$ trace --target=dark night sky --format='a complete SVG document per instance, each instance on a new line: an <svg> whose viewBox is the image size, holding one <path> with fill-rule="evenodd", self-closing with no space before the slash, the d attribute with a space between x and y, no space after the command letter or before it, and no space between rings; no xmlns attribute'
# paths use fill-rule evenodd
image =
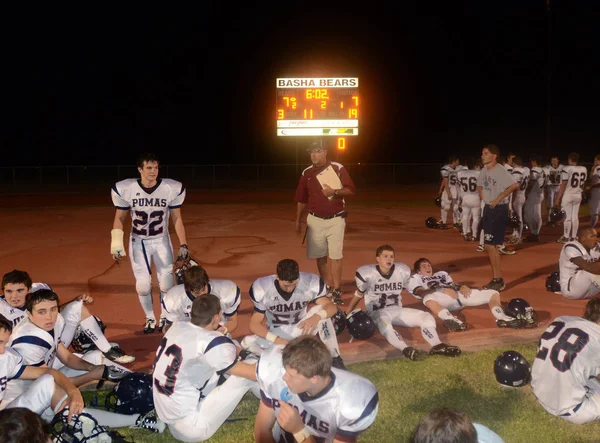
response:
<svg viewBox="0 0 600 443"><path fill-rule="evenodd" d="M275 78L283 76L359 76L362 103L361 136L349 140L348 161L444 161L448 154L473 155L488 141L526 156L532 153L545 154L547 68L552 66L552 149L563 156L574 149L589 157L600 151L597 141L598 103L596 13L592 2L552 1L552 54L548 56L548 17L545 0L515 2L401 2L399 9L388 9L387 2L365 2L360 6L269 3L237 7L208 2L201 8L165 9L155 6L136 11L48 10L4 15L2 70L3 83L1 136L3 165L61 164L134 164L137 154L145 150L157 152L163 163L180 164L270 162L294 162L295 141L275 137Z"/></svg>

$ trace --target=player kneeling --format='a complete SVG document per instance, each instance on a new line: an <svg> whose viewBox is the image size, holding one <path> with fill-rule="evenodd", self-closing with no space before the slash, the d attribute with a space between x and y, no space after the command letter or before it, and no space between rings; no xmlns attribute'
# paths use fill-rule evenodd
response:
<svg viewBox="0 0 600 443"><path fill-rule="evenodd" d="M358 435L369 427L375 420L378 410L378 393L374 385L364 377L332 367L332 358L326 346L315 336L306 335L294 339L284 346L280 345L273 347L262 354L257 367L257 375L262 397L255 423L254 436L257 442L289 441L306 442L322 441L327 442L356 441Z"/></svg>
<svg viewBox="0 0 600 443"><path fill-rule="evenodd" d="M191 322L175 322L165 334L157 351L153 376L154 380L153 397L158 417L167 424L173 437L181 441L194 442L207 440L213 435L231 414L246 392L255 386L256 374L256 365L238 361L236 347L232 341L217 330L221 319L221 303L215 295L207 294L194 300L191 306ZM220 376L224 374L230 375L222 385L216 386Z"/></svg>
<svg viewBox="0 0 600 443"><path fill-rule="evenodd" d="M434 315L441 319L445 327L451 331L464 331L467 327L465 323L450 313L460 310L464 307L478 306L488 304L493 315L496 319L497 327L521 328L521 322L516 318L508 316L502 308L499 291L489 289L485 290L473 289L465 285L456 284L447 272L443 271L434 272L430 261L426 258L420 258L414 264L413 268L414 274L409 280L408 289L414 296L422 300L424 305L428 307Z"/></svg>

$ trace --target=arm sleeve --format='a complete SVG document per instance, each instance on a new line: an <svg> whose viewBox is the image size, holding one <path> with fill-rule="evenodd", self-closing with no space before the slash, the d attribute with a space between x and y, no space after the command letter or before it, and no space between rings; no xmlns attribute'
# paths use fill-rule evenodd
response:
<svg viewBox="0 0 600 443"><path fill-rule="evenodd" d="M47 352L51 349L51 345L43 339L33 335L27 335L18 337L9 345L22 356L27 365L32 366L40 366L45 364L45 357Z"/></svg>
<svg viewBox="0 0 600 443"><path fill-rule="evenodd" d="M369 285L368 284L368 279L362 275L365 272L360 269L356 271L355 276L355 280L357 288L360 292L365 293L367 290Z"/></svg>
<svg viewBox="0 0 600 443"><path fill-rule="evenodd" d="M356 192L356 188L350 176L345 167L341 167L339 171L340 180L342 184L343 187L349 189L354 193Z"/></svg>
<svg viewBox="0 0 600 443"><path fill-rule="evenodd" d="M226 301L222 306L223 310L223 314L226 316L232 316L237 313L241 302L241 291L239 287L235 283L231 282L231 289L229 289L227 294Z"/></svg>
<svg viewBox="0 0 600 443"><path fill-rule="evenodd" d="M235 344L227 337L221 335L214 338L208 345L204 351L204 356L207 363L220 375L230 369L237 361L237 356Z"/></svg>
<svg viewBox="0 0 600 443"><path fill-rule="evenodd" d="M123 189L116 184L111 188L111 196L113 204L116 209L126 210L130 208L130 204L125 198L123 194Z"/></svg>
<svg viewBox="0 0 600 443"><path fill-rule="evenodd" d="M295 195L295 201L299 203L304 203L305 205L308 201L308 190L306 181L306 177L303 172L298 183Z"/></svg>
<svg viewBox="0 0 600 443"><path fill-rule="evenodd" d="M265 313L266 307L263 302L264 292L260 286L256 281L251 287L249 291L249 295L254 305L254 310L260 313Z"/></svg>
<svg viewBox="0 0 600 443"><path fill-rule="evenodd" d="M18 379L22 374L26 366L23 363L23 358L18 353L11 349L6 349L5 353L8 357L7 381L14 379Z"/></svg>
<svg viewBox="0 0 600 443"><path fill-rule="evenodd" d="M366 395L357 402L344 402L341 407L337 431L336 438L342 441L356 439L360 433L366 430L374 421L378 412L379 400L378 394L374 387L368 391L370 395ZM360 386L356 388L359 390Z"/></svg>
<svg viewBox="0 0 600 443"><path fill-rule="evenodd" d="M186 196L186 190L181 182L175 182L171 185L172 187L172 198L169 204L169 209L174 209L179 208L182 206Z"/></svg>

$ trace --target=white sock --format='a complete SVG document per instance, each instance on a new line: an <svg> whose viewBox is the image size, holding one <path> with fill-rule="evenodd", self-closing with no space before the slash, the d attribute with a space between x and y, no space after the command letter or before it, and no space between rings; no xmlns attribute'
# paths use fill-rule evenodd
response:
<svg viewBox="0 0 600 443"><path fill-rule="evenodd" d="M102 331L94 316L91 316L80 322L80 326L85 335L89 337L94 343L99 350L103 352L108 352L112 346L110 344L102 332Z"/></svg>
<svg viewBox="0 0 600 443"><path fill-rule="evenodd" d="M149 294L145 296L138 296L139 301L141 305L147 319L155 319L155 317L152 304L152 296L153 295Z"/></svg>
<svg viewBox="0 0 600 443"><path fill-rule="evenodd" d="M441 220L443 224L446 224L447 221L448 211L442 209L441 212Z"/></svg>
<svg viewBox="0 0 600 443"><path fill-rule="evenodd" d="M504 311L501 306L497 306L493 308L492 307L491 311L494 317L498 320L504 320L508 321L513 319L512 318L506 315Z"/></svg>
<svg viewBox="0 0 600 443"><path fill-rule="evenodd" d="M161 311L160 318L166 318L165 307L163 302L165 294L167 293L165 293L161 291L160 294L161 307Z"/></svg>
<svg viewBox="0 0 600 443"><path fill-rule="evenodd" d="M448 309L443 309L438 313L438 317L442 320L450 320L454 319L454 316L450 313Z"/></svg>
<svg viewBox="0 0 600 443"><path fill-rule="evenodd" d="M83 411L88 413L97 420L99 425L102 426L114 427L114 428L134 426L140 414L128 415L115 413L107 411L89 408L85 408Z"/></svg>
<svg viewBox="0 0 600 443"><path fill-rule="evenodd" d="M425 327L426 328L421 328L421 332L423 337L432 347L437 345L441 343L441 341L438 336L437 331L435 328Z"/></svg>
<svg viewBox="0 0 600 443"><path fill-rule="evenodd" d="M382 334L392 346L402 351L407 347L406 343L396 330L390 325L385 329L385 333Z"/></svg>

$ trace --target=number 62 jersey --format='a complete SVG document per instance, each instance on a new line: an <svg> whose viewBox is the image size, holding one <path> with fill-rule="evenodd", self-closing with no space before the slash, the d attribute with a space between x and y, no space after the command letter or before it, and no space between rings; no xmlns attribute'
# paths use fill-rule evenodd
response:
<svg viewBox="0 0 600 443"><path fill-rule="evenodd" d="M126 179L115 184L110 192L115 209L131 210L132 226L132 236L142 239L151 238L156 238L168 235L169 210L181 207L185 199L186 193L182 183L169 179L158 179L156 185L152 188L143 187L140 179Z"/></svg>
<svg viewBox="0 0 600 443"><path fill-rule="evenodd" d="M409 267L402 263L396 263L391 267L389 275L382 274L378 265L366 265L361 267L356 271L355 278L358 291L364 294L364 298L366 309L370 312L386 308L401 307L401 293L403 289L407 287L411 272Z"/></svg>

